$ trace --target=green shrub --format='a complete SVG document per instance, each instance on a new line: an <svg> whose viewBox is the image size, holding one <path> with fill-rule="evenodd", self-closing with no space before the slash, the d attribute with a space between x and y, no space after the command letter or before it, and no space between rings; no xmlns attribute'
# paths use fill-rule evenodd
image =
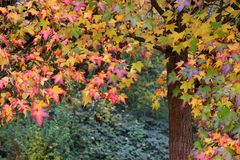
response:
<svg viewBox="0 0 240 160"><path fill-rule="evenodd" d="M93 160L97 159L110 160L120 160L129 159L133 160L142 159L150 159L154 160L161 159L167 159L168 154L167 145L168 139L166 133L167 127L166 123L160 121L159 118L153 118L145 116L137 117L135 114L127 113L118 109L107 102L103 100L102 102L96 103L94 108L82 108L78 106L69 105L69 103L63 102L59 107L54 107L50 114L50 119L45 121L43 127L39 127L31 118L20 118L18 122L10 124L5 128L1 128L0 135L1 146L0 151L2 158L11 159L50 160L54 159L75 160ZM101 121L96 121L96 115L101 118Z"/></svg>

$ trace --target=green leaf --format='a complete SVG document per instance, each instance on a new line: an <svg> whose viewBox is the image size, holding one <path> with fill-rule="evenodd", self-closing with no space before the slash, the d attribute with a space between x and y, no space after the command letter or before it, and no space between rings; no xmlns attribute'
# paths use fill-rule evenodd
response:
<svg viewBox="0 0 240 160"><path fill-rule="evenodd" d="M185 46L181 43L173 47L173 51L176 51L179 55L181 52L181 51L184 47Z"/></svg>
<svg viewBox="0 0 240 160"><path fill-rule="evenodd" d="M200 140L198 140L194 142L194 146L198 148L198 149L202 149L203 147Z"/></svg>
<svg viewBox="0 0 240 160"><path fill-rule="evenodd" d="M172 42L172 39L165 36L160 36L158 39L161 44L164 45L168 44Z"/></svg>
<svg viewBox="0 0 240 160"><path fill-rule="evenodd" d="M185 93L180 97L184 102L188 102L192 97L192 96L186 93Z"/></svg>
<svg viewBox="0 0 240 160"><path fill-rule="evenodd" d="M184 81L180 87L181 90L182 88L185 94L189 89L190 89L194 87L193 83L194 85L194 80L189 80L191 81Z"/></svg>
<svg viewBox="0 0 240 160"><path fill-rule="evenodd" d="M177 87L173 89L173 97L177 97L179 95L180 91Z"/></svg>
<svg viewBox="0 0 240 160"><path fill-rule="evenodd" d="M47 18L45 21L44 19L40 19L39 26L44 27L48 26L49 24L50 26L50 23Z"/></svg>
<svg viewBox="0 0 240 160"><path fill-rule="evenodd" d="M106 10L103 16L103 21L107 22L108 21L112 18L112 15L110 11Z"/></svg>
<svg viewBox="0 0 240 160"><path fill-rule="evenodd" d="M137 70L139 72L141 72L143 66L144 66L142 62L140 61L139 61L135 63L132 63L132 69Z"/></svg>
<svg viewBox="0 0 240 160"><path fill-rule="evenodd" d="M80 28L76 26L77 27L71 27L70 29L70 33L72 37L78 38L81 33Z"/></svg>
<svg viewBox="0 0 240 160"><path fill-rule="evenodd" d="M216 29L222 26L221 22L213 22L211 25L213 29Z"/></svg>
<svg viewBox="0 0 240 160"><path fill-rule="evenodd" d="M201 86L199 87L199 91L202 95L206 95L206 94L210 93L211 89L210 87L206 85L207 86Z"/></svg>
<svg viewBox="0 0 240 160"><path fill-rule="evenodd" d="M189 45L190 49L189 47L190 51L190 52L195 53L198 47L197 45L198 43L198 39L194 38L190 41L190 45L189 43L190 47Z"/></svg>
<svg viewBox="0 0 240 160"><path fill-rule="evenodd" d="M170 74L169 72L168 79L168 84L175 83L178 79L177 75L173 70Z"/></svg>

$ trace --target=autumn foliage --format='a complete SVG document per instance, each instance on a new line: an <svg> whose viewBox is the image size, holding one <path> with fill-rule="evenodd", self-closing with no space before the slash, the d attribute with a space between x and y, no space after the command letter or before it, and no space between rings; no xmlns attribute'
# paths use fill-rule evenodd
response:
<svg viewBox="0 0 240 160"><path fill-rule="evenodd" d="M169 1L140 0L128 1L90 1L60 0L34 0L3 8L0 8L0 86L1 122L5 123L14 120L18 114L29 115L36 119L38 124L43 125L43 118L48 117L47 111L51 101L59 103L62 96L67 95L68 87L73 81L81 84L82 100L83 104L87 105L104 97L113 103L125 103L126 96L122 90L130 87L133 82L137 80L137 73L142 71L143 63L139 61L129 65L121 54L127 54L131 56L135 54L141 54L143 58L149 59L155 49L164 54L188 54L188 62L181 61L176 65L180 72L168 74L168 83L181 82L179 87L174 90L175 97L180 96L185 103L191 105L192 113L198 128L197 137L193 151L193 159L209 159L221 157L225 159L232 157L240 158L239 124L240 110L240 69L239 32L237 28L239 24L239 4L236 0L206 1L202 0L196 1L185 0ZM166 89L160 88L155 91L153 99L153 110L160 107L158 100L166 95ZM161 85L165 83L166 72L159 76L157 82ZM164 53L171 47L171 53Z"/></svg>
<svg viewBox="0 0 240 160"><path fill-rule="evenodd" d="M112 27L114 24L123 20L121 18L114 22L107 22L109 17L102 21L103 15L93 15L93 10L85 2L59 1L31 1L17 6L9 6L6 8L0 8L1 16L1 33L0 38L1 42L0 55L1 77L0 83L2 112L1 113L2 123L4 120L8 122L15 119L16 114L22 113L26 116L29 111L31 112L31 117L36 119L41 126L43 117L48 117L46 110L49 106L51 100L58 104L62 96L66 94L66 85L73 81L77 82L82 84L83 104L86 105L100 98L106 98L114 103L125 102L126 94L120 93L120 89L131 84L126 82L130 79L137 80L136 72L141 71L142 63L138 62L133 65L130 72L128 67L123 60L116 57L129 47L122 44L123 37L116 37L116 32ZM99 3L99 13L103 13L105 3ZM119 82L121 82L121 88L119 86Z"/></svg>

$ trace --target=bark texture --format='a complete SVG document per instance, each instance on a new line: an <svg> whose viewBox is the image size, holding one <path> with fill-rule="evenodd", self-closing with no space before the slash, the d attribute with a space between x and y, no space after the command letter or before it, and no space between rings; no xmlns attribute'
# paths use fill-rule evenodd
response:
<svg viewBox="0 0 240 160"><path fill-rule="evenodd" d="M178 82L177 82L173 84L168 84L168 92L167 99L168 97L169 117L169 144L170 160L187 160L191 150L192 146L192 127L191 114L191 110L190 106L184 104L182 100L178 97L173 97L173 88L178 87L180 83ZM167 71L168 75L173 71L178 71L174 68L176 68L176 63L177 63L182 60L185 61L187 60L187 56L186 52L180 55L176 54L177 53L172 53L171 49L168 49L168 51L166 55L169 59L169 61L167 65Z"/></svg>

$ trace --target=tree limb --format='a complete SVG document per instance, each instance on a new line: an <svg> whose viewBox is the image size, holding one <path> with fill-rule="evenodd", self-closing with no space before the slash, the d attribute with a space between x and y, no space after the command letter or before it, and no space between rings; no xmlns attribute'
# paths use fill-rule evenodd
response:
<svg viewBox="0 0 240 160"><path fill-rule="evenodd" d="M159 5L156 0L151 0L151 4L157 11L161 16L164 12L164 11Z"/></svg>

